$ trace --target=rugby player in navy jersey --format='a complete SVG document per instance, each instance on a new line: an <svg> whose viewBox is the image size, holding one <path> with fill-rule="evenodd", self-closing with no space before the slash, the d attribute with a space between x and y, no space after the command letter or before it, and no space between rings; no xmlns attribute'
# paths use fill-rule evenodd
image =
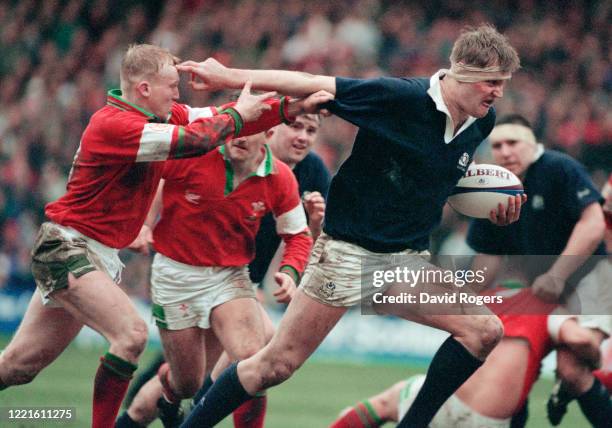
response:
<svg viewBox="0 0 612 428"><path fill-rule="evenodd" d="M603 241L605 224L602 206L603 199L584 168L574 159L562 153L545 149L537 142L528 121L520 115L510 115L500 119L489 137L494 161L520 177L531 201L524 207L519 221L505 228L491 227L488 222L479 220L472 222L468 234L468 244L480 253L491 255L505 254L534 256L551 255L562 257L528 259L522 264L526 273L534 278L531 287L536 295L549 302L564 302L572 315L551 317L551 334L556 340L563 339L558 332L560 324L568 317L577 317L579 324L597 331L599 343L610 334L612 318L612 263L604 257L606 253ZM576 398L583 413L595 427L606 427L612 419L612 406L609 393L593 374L593 367L577 356L570 347L562 346L557 349L557 372L559 379L548 405L549 420L555 425L560 423L570 401ZM493 266L489 257L489 267Z"/></svg>
<svg viewBox="0 0 612 428"><path fill-rule="evenodd" d="M502 96L505 83L519 67L519 56L506 39L491 26L465 29L453 46L450 70L440 70L429 78L397 78L353 79L274 70L243 70L227 68L211 58L202 63L185 62L178 69L191 74L193 89L238 88L249 79L257 89L273 88L283 93L301 96L325 89L336 97L326 105L329 111L359 127L352 152L331 182L323 230L316 243L300 287L294 296L277 331L269 344L252 357L231 366L220 376L183 425L208 427L216 424L240 404L265 389L285 381L305 362L348 309L362 300L361 279L371 277L374 269L385 269L396 256L411 260L416 269L433 267L426 261L430 233L438 225L445 202L467 167L477 146L487 137L495 123L494 101ZM426 427L442 404L481 364L502 337L503 329L500 320L485 307L443 308L438 315L427 314L408 304L393 304L382 307L374 304L375 312L394 315L448 331L451 335L434 356L424 385L398 427ZM518 220L522 197L514 197L492 214L491 220L501 226ZM381 290L385 296L395 296L410 289L409 285L396 282ZM376 261L366 266L361 263L365 256Z"/></svg>

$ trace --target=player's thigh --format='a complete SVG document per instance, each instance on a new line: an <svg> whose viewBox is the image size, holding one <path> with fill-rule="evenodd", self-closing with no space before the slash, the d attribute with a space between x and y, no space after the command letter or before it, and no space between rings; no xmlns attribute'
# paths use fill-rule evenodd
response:
<svg viewBox="0 0 612 428"><path fill-rule="evenodd" d="M50 296L60 304L77 319L100 333L111 343L129 337L139 336L138 342L146 341L146 325L140 317L130 299L120 287L104 272L96 270L77 278L70 274L68 279L69 283L68 288L54 291Z"/></svg>
<svg viewBox="0 0 612 428"><path fill-rule="evenodd" d="M3 352L3 358L21 365L31 365L43 368L52 362L66 347L74 338L82 328L82 324L63 308L49 305L43 305L41 297L36 291L32 297L23 319L16 333Z"/></svg>
<svg viewBox="0 0 612 428"><path fill-rule="evenodd" d="M160 336L164 350L164 354L170 367L173 379L177 382L182 384L193 379L201 383L204 376L206 361L205 346L205 330L198 327L191 327L183 329L177 330L172 330L160 328Z"/></svg>
<svg viewBox="0 0 612 428"><path fill-rule="evenodd" d="M373 307L378 313L395 316L429 326L447 331L453 335L460 334L460 335L477 330L485 324L491 319L498 319L485 305L470 305L463 307L459 307L452 303L443 303L437 303L435 308L427 307L418 304L404 303L392 303L376 305ZM411 292L411 287L404 285L393 285L383 294L386 296L400 296L404 293Z"/></svg>
<svg viewBox="0 0 612 428"><path fill-rule="evenodd" d="M223 303L212 310L211 317L211 326L216 335L231 359L243 359L248 357L263 347L265 343L264 325L258 302L253 298L238 298Z"/></svg>
<svg viewBox="0 0 612 428"><path fill-rule="evenodd" d="M326 305L310 297L298 289L288 307L271 341L266 345L264 354L267 359L281 358L295 365L299 366L312 354L341 318L348 308Z"/></svg>
<svg viewBox="0 0 612 428"><path fill-rule="evenodd" d="M261 303L258 304L264 327L265 342L268 343L274 335L276 328L269 315Z"/></svg>

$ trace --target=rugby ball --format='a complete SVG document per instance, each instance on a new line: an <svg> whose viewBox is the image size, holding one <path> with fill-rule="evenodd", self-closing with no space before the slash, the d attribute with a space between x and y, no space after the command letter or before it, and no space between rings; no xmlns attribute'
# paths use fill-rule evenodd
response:
<svg viewBox="0 0 612 428"><path fill-rule="evenodd" d="M467 216L477 218L489 218L490 211L497 208L500 202L507 208L508 197L523 194L524 192L522 184L518 177L508 170L498 165L472 163L469 167L464 176L460 179L448 200L449 204L458 212Z"/></svg>

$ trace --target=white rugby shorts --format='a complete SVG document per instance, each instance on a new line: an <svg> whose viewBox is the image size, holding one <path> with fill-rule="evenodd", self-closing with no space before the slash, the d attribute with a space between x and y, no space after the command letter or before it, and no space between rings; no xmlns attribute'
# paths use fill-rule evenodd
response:
<svg viewBox="0 0 612 428"><path fill-rule="evenodd" d="M151 293L153 305L153 317L158 327L171 330L180 330L195 326L205 329L210 328L210 314L214 308L226 302L240 298L256 298L254 286L250 280L247 267L206 267L183 264L161 254L157 253L154 258L152 266L151 283Z"/></svg>

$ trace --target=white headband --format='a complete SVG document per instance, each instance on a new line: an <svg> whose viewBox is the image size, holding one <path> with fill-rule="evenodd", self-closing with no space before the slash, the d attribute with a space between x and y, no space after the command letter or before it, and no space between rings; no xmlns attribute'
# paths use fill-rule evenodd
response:
<svg viewBox="0 0 612 428"><path fill-rule="evenodd" d="M451 63L451 70L445 69L441 71L458 81L466 83L472 83L491 80L509 80L513 74L509 72L505 72L498 66L480 67L468 65L460 62L458 63Z"/></svg>
<svg viewBox="0 0 612 428"><path fill-rule="evenodd" d="M537 144L537 141L533 132L531 129L523 125L511 123L503 124L494 127L488 138L491 143L510 140L523 141L532 144Z"/></svg>

